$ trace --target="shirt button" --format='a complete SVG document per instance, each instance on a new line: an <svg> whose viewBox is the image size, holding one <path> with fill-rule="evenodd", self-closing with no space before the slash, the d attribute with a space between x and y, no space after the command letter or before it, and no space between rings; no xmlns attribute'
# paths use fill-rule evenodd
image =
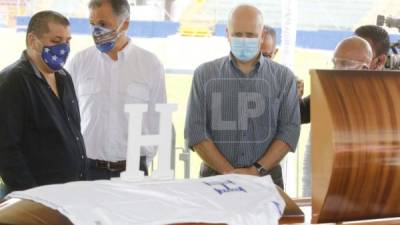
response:
<svg viewBox="0 0 400 225"><path fill-rule="evenodd" d="M84 159L84 155L81 155L81 158Z"/></svg>
<svg viewBox="0 0 400 225"><path fill-rule="evenodd" d="M76 101L72 100L72 104L76 103L74 102Z"/></svg>
<svg viewBox="0 0 400 225"><path fill-rule="evenodd" d="M76 137L76 140L79 141L80 140L79 137Z"/></svg>

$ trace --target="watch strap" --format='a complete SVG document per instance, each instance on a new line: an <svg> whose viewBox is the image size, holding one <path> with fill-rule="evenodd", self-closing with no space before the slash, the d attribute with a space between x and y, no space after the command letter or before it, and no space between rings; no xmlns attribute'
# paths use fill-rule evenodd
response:
<svg viewBox="0 0 400 225"><path fill-rule="evenodd" d="M257 162L254 162L253 165L256 169L258 173L260 176L264 176L269 174L269 171L265 169L262 165Z"/></svg>

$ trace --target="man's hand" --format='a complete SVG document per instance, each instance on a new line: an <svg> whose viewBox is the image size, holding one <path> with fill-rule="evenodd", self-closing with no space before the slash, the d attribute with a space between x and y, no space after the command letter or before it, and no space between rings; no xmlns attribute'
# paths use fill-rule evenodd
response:
<svg viewBox="0 0 400 225"><path fill-rule="evenodd" d="M256 176L260 176L258 172L254 166L250 166L252 167L242 168L234 169L231 173L237 174L250 175Z"/></svg>
<svg viewBox="0 0 400 225"><path fill-rule="evenodd" d="M228 161L220 152L214 143L211 139L206 139L195 145L193 147L203 161L206 165L220 174L225 174L229 173L234 169Z"/></svg>

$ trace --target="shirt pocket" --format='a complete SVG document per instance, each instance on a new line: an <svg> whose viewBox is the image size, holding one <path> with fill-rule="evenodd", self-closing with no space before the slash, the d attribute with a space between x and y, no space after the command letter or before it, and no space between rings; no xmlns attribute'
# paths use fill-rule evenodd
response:
<svg viewBox="0 0 400 225"><path fill-rule="evenodd" d="M127 103L148 103L150 99L150 91L148 87L144 84L138 83L132 83L130 84L129 84L126 90L127 96Z"/></svg>
<svg viewBox="0 0 400 225"><path fill-rule="evenodd" d="M90 82L81 83L78 88L78 96L80 97L93 95L99 93L101 89L100 85L94 81Z"/></svg>
<svg viewBox="0 0 400 225"><path fill-rule="evenodd" d="M77 97L79 102L79 106L82 117L83 118L92 118L95 114L100 112L101 107L105 104L102 103L105 102L104 96L101 95L101 88L102 88L100 84L94 81L86 82L80 83L80 84L77 88Z"/></svg>

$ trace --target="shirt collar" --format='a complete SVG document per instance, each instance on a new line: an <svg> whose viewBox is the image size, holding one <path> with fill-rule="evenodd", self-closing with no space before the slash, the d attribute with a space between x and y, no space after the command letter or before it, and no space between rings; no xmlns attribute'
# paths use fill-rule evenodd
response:
<svg viewBox="0 0 400 225"><path fill-rule="evenodd" d="M132 43L131 38L128 37L128 42L124 48L120 51L119 50L119 54L127 54L125 53L130 51L129 50L131 47Z"/></svg>
<svg viewBox="0 0 400 225"><path fill-rule="evenodd" d="M118 60L116 61L118 61L120 57L125 55L129 52L132 47L133 44L132 43L131 38L128 37L128 42L124 48L120 50L117 54L118 56ZM98 51L101 56L102 57L103 57L110 60L111 61L113 61L107 53L105 53Z"/></svg>
<svg viewBox="0 0 400 225"><path fill-rule="evenodd" d="M250 74L252 75L256 72L258 72L258 70L262 67L264 59L264 56L261 54L259 54L258 58L253 68L253 69ZM229 57L229 61L232 66L236 69L240 71L237 65L234 57L232 53L233 52L230 52Z"/></svg>

